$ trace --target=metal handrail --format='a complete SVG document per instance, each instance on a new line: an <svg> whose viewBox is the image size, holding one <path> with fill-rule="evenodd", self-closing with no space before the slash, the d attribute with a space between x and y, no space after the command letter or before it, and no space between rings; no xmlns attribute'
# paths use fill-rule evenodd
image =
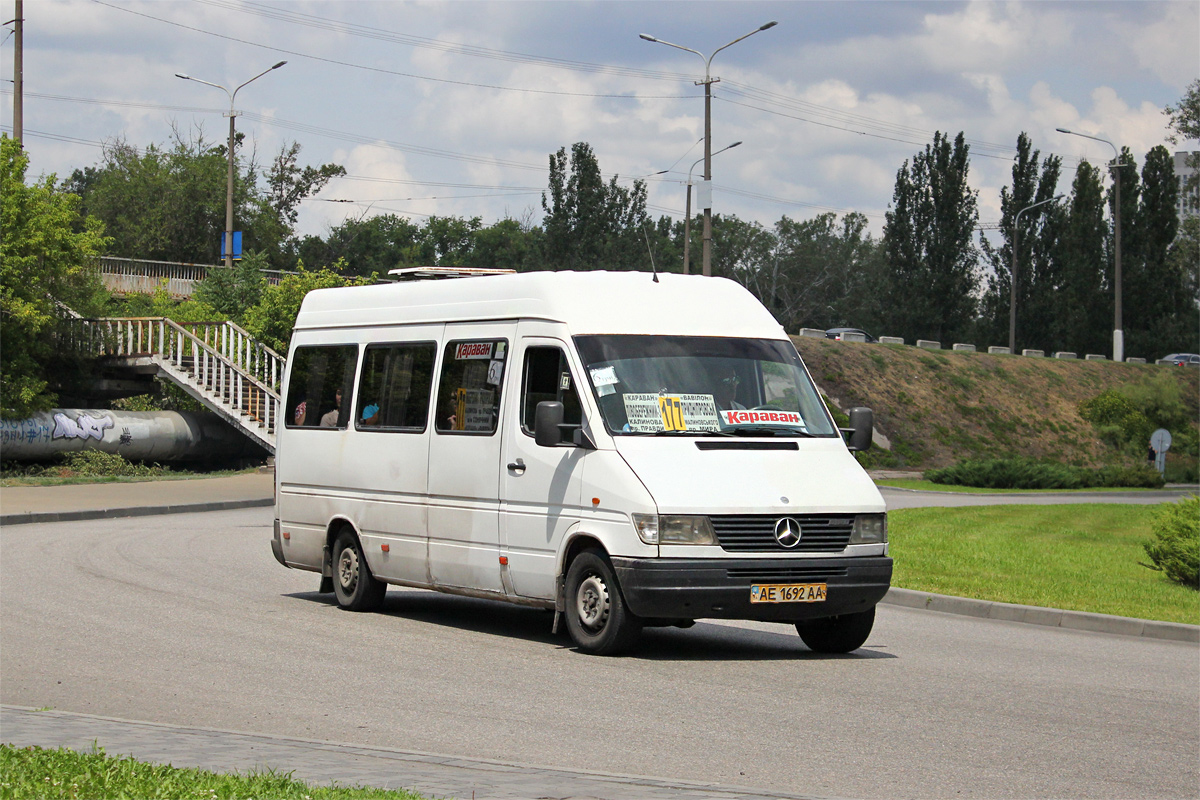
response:
<svg viewBox="0 0 1200 800"><path fill-rule="evenodd" d="M202 394L224 409L246 413L263 425L268 435L275 431L282 403L278 388L283 368L283 358L239 327L228 322L201 322L181 324L163 317L129 317L125 318L83 318L68 321L69 328L78 329L80 334L72 343L98 355L157 357L166 365L190 378Z"/></svg>

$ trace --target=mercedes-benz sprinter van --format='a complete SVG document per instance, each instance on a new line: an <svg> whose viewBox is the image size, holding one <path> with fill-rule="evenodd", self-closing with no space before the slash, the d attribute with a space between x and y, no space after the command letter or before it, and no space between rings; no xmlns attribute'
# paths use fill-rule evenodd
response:
<svg viewBox="0 0 1200 800"><path fill-rule="evenodd" d="M285 566L317 572L342 608L361 611L379 606L389 583L553 609L581 651L607 655L630 647L644 626L691 625L705 617L793 623L807 646L820 652L847 652L864 645L891 577L884 500L850 451L869 447L873 417L867 408L852 411L850 429L839 431L785 331L753 295L733 281L697 276L598 271L510 274L320 290L307 294L296 321L285 372L283 423L277 437L274 555Z"/></svg>

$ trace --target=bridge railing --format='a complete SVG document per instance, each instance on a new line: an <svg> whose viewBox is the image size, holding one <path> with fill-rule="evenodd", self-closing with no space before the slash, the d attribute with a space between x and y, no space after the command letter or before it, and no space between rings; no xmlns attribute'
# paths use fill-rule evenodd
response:
<svg viewBox="0 0 1200 800"><path fill-rule="evenodd" d="M223 265L212 265L181 262L172 262L108 256L101 256L99 260L99 271L106 288L117 293L140 293L151 294L164 285L167 293L175 297L191 297L197 284L204 280L213 272L228 269ZM265 282L270 285L278 285L284 276L297 273L278 270L260 270Z"/></svg>
<svg viewBox="0 0 1200 800"><path fill-rule="evenodd" d="M157 361L177 378L185 376L206 398L232 417L246 415L259 424L272 442L281 407L280 386L285 358L256 340L245 330L229 322L178 323L162 317L125 318L69 319L64 322L66 340L62 343L79 351L98 356L143 357Z"/></svg>

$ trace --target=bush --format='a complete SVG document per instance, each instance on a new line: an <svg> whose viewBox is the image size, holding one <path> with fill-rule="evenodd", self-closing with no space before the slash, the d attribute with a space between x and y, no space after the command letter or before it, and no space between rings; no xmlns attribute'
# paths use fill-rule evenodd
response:
<svg viewBox="0 0 1200 800"><path fill-rule="evenodd" d="M60 455L54 463L31 463L6 462L0 465L0 478L63 478L86 477L145 477L169 474L171 470L156 464L150 465L130 462L119 454L90 449Z"/></svg>
<svg viewBox="0 0 1200 800"><path fill-rule="evenodd" d="M1164 504L1153 524L1155 539L1144 544L1145 551L1154 565L1143 565L1164 573L1168 579L1194 589L1200 589L1200 496L1193 495L1176 503Z"/></svg>
<svg viewBox="0 0 1200 800"><path fill-rule="evenodd" d="M143 476L156 474L159 470L150 466L132 463L119 454L90 449L64 454L63 459L63 467L75 475L88 476Z"/></svg>
<svg viewBox="0 0 1200 800"><path fill-rule="evenodd" d="M968 460L946 468L925 471L925 479L938 483L985 488L1010 489L1077 489L1099 487L1125 487L1158 488L1163 485L1163 478L1155 469L1146 466L1112 467L1092 469L1030 459L1011 458Z"/></svg>

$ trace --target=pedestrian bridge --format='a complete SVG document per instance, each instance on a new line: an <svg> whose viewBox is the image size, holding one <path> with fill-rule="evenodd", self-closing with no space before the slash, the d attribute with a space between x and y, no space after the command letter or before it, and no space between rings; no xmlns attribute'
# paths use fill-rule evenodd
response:
<svg viewBox="0 0 1200 800"><path fill-rule="evenodd" d="M152 294L162 287L173 298L191 298L197 284L214 272L228 269L223 265L214 265L102 256L99 260L99 272L105 287L115 294ZM284 276L297 273L277 270L261 270L264 280L269 285L277 285Z"/></svg>
<svg viewBox="0 0 1200 800"><path fill-rule="evenodd" d="M142 373L152 372L168 380L273 454L281 405L280 389L285 359L232 321L180 323L162 317L84 318L63 307L65 318L60 329L60 347L101 360L110 366Z"/></svg>

